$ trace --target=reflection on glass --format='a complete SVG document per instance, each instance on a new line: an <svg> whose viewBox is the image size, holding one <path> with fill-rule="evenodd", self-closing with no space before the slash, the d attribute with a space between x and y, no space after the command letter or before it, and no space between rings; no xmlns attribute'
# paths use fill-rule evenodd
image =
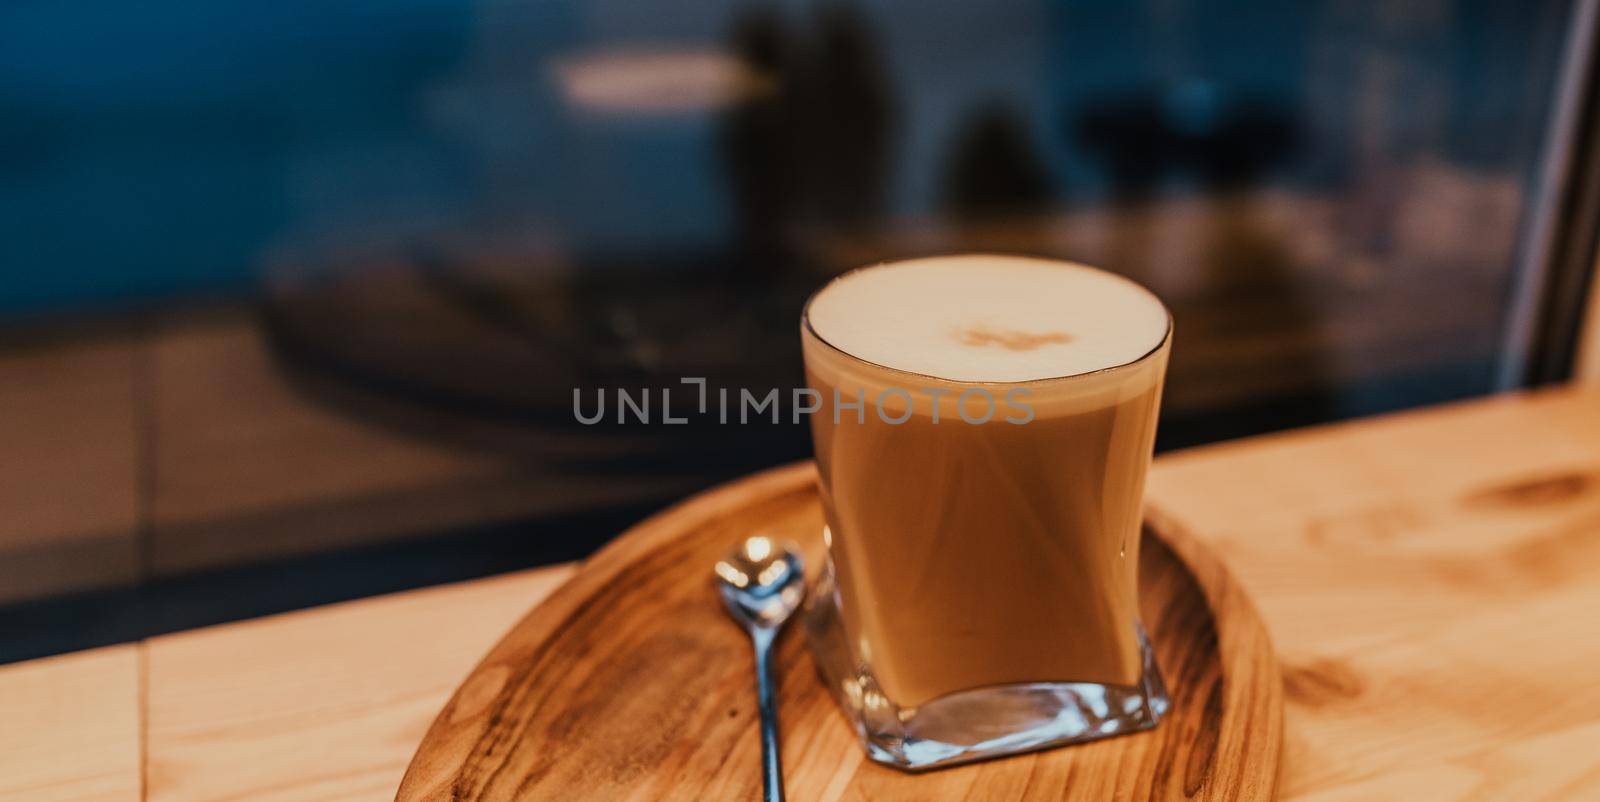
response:
<svg viewBox="0 0 1600 802"><path fill-rule="evenodd" d="M747 3L665 8L612 1L456 0L360 7L292 0L250 8L14 5L0 12L0 422L28 421L0 460L0 503L19 512L0 524L0 604L172 579L564 515L657 504L725 476L808 453L798 426L581 427L569 413L572 386L660 390L688 376L760 392L800 381L791 323L807 293L835 273L875 261L954 251L1019 252L1098 264L1135 278L1167 299L1182 334L1171 361L1161 444L1175 445L1485 393L1502 363L1521 232L1535 201L1574 4L1263 2ZM43 469L68 444L94 481ZM608 524L574 536L589 547L617 530Z"/></svg>

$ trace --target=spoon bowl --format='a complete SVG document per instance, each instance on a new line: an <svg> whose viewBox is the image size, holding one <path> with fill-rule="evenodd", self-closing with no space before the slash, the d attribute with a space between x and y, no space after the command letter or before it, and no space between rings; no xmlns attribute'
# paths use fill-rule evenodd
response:
<svg viewBox="0 0 1600 802"><path fill-rule="evenodd" d="M747 626L774 627L781 625L801 604L805 592L803 562L795 544L775 542L767 536L749 537L714 566L723 600L731 615Z"/></svg>

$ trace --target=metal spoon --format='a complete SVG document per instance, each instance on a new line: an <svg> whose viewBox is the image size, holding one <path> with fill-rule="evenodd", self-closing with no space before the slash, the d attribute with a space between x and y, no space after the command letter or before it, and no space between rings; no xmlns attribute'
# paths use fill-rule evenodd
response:
<svg viewBox="0 0 1600 802"><path fill-rule="evenodd" d="M728 612L747 629L754 647L762 745L764 802L783 802L784 797L778 739L775 693L771 676L769 655L773 641L784 623L800 605L805 593L802 560L793 544L780 544L765 536L754 536L747 539L714 566L718 584Z"/></svg>

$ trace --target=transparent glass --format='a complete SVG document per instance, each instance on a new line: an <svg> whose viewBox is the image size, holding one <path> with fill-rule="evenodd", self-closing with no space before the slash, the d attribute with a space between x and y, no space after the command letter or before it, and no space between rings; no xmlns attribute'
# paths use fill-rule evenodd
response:
<svg viewBox="0 0 1600 802"><path fill-rule="evenodd" d="M954 382L874 364L839 350L821 337L805 317L802 336L808 385L820 395L821 409L810 416L826 522L827 564L804 617L808 640L823 679L874 761L913 771L1154 728L1168 707L1166 692L1138 614L1137 574L1143 486L1151 455L1171 336L1171 322L1158 347L1133 362L1084 374L1017 383Z"/></svg>

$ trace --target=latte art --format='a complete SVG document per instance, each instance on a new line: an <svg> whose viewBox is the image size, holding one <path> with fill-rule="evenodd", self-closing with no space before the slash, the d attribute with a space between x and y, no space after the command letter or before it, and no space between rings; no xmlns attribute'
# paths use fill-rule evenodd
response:
<svg viewBox="0 0 1600 802"><path fill-rule="evenodd" d="M1063 332L1031 333L998 329L993 327L979 326L956 330L955 338L963 345L974 347L993 345L1016 351L1034 350L1045 345L1071 342L1072 336Z"/></svg>
<svg viewBox="0 0 1600 802"><path fill-rule="evenodd" d="M1007 256L978 255L914 260L867 268L841 277L819 292L806 309L811 328L821 339L851 356L893 369L958 382L1025 382L1076 375L1132 363L1156 349L1166 337L1170 322L1163 304L1150 292L1128 280L1103 271L1071 263Z"/></svg>

